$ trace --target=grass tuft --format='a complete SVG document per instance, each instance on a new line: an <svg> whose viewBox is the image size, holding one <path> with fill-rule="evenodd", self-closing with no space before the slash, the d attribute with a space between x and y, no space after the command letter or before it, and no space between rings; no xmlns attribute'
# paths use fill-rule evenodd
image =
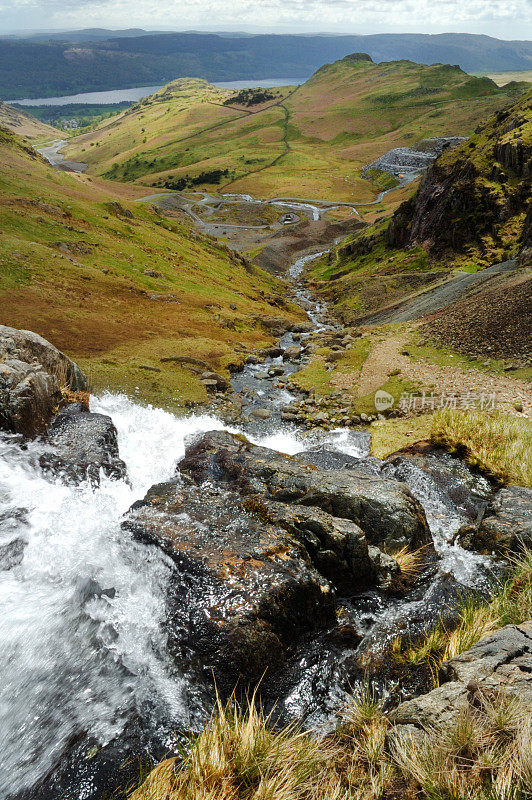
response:
<svg viewBox="0 0 532 800"><path fill-rule="evenodd" d="M489 413L476 410L460 411L445 409L434 414L432 422L431 437L432 441L445 447L451 451L463 454L468 462L486 474L505 484L516 484L531 487L532 483L532 422L525 418L509 416L498 413Z"/></svg>
<svg viewBox="0 0 532 800"><path fill-rule="evenodd" d="M532 550L526 550L520 557L515 559L509 576L500 586L497 592L488 603L478 597L468 596L461 600L456 610L456 623L451 626L441 621L419 642L409 647L403 648L401 641L394 642L394 656L397 660L413 666L428 665L436 677L441 664L446 661L466 651L482 638L509 624L520 624L532 617Z"/></svg>

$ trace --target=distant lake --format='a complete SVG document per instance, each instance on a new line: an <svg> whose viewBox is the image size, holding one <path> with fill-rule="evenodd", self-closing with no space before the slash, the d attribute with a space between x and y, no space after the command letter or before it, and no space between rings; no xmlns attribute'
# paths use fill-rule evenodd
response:
<svg viewBox="0 0 532 800"><path fill-rule="evenodd" d="M99 105L117 103L125 101L136 102L160 89L161 85L85 93L65 96L16 100L6 101L11 104L16 103L22 106L40 106L44 105L57 106L72 104L95 104ZM303 79L291 78L277 78L279 79L249 80L222 82L213 82L217 87L231 89L241 89L253 87L264 88L270 88L278 86L294 85L301 83Z"/></svg>

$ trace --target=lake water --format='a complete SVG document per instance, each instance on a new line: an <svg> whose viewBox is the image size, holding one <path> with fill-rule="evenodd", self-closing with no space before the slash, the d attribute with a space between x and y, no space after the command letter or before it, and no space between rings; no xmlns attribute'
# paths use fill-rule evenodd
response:
<svg viewBox="0 0 532 800"><path fill-rule="evenodd" d="M22 106L39 106L43 105L58 106L75 103L90 104L109 104L127 101L136 102L160 89L161 85L149 86L86 93L55 97L16 100L6 101L11 104L16 103ZM270 88L278 86L295 85L301 83L303 79L291 78L276 78L278 79L248 80L221 82L213 82L217 87L231 89L240 89L253 87L264 88Z"/></svg>

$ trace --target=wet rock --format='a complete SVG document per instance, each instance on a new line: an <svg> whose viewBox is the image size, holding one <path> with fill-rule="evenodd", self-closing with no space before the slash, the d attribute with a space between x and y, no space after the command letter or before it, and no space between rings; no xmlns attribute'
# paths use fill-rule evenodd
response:
<svg viewBox="0 0 532 800"><path fill-rule="evenodd" d="M0 325L0 429L16 433L20 433L29 438L44 434L55 410L62 400L61 387L66 386L74 391L86 390L87 380L77 365L46 340L34 333Z"/></svg>
<svg viewBox="0 0 532 800"><path fill-rule="evenodd" d="M380 474L381 469L383 462L379 459L372 457L360 458L343 453L328 449L326 446L320 446L296 455L297 459L323 469L355 469L359 474L363 473L376 476Z"/></svg>
<svg viewBox="0 0 532 800"><path fill-rule="evenodd" d="M22 539L18 538L6 544L0 545L0 571L7 571L18 565L22 562L24 555L24 551L27 543Z"/></svg>
<svg viewBox="0 0 532 800"><path fill-rule="evenodd" d="M445 726L455 721L461 710L484 696L493 697L500 693L516 697L526 710L532 711L532 620L517 626L510 625L481 640L466 652L452 659L444 665L440 678L444 684L430 692L400 705L393 716L397 726L395 733L400 734L400 727L409 725L425 729L434 726Z"/></svg>
<svg viewBox="0 0 532 800"><path fill-rule="evenodd" d="M288 531L294 538L302 543L318 571L328 579L342 595L348 596L356 594L375 584L378 569L380 565L375 565L374 560L378 558L378 553L372 551L371 556L363 531L354 523L349 520L334 517L317 508L303 508L256 498L251 498L250 503L251 508L255 502L257 510L271 522Z"/></svg>
<svg viewBox="0 0 532 800"><path fill-rule="evenodd" d="M301 347L297 346L288 346L283 352L283 360L296 360L300 358L302 351Z"/></svg>
<svg viewBox="0 0 532 800"><path fill-rule="evenodd" d="M257 419L262 420L266 420L271 417L272 413L269 409L263 408L257 408L250 411L251 415Z"/></svg>
<svg viewBox="0 0 532 800"><path fill-rule="evenodd" d="M315 328L315 324L309 320L310 321L305 321L294 323L290 326L289 331L297 333L308 333L313 332Z"/></svg>
<svg viewBox="0 0 532 800"><path fill-rule="evenodd" d="M253 377L257 380L266 380L270 377L266 371L257 371L253 373Z"/></svg>
<svg viewBox="0 0 532 800"><path fill-rule="evenodd" d="M283 350L281 347L277 347L273 346L273 347L266 348L260 352L261 358L277 358L283 355Z"/></svg>
<svg viewBox="0 0 532 800"><path fill-rule="evenodd" d="M81 404L77 403L68 406L53 419L49 431L48 440L52 447L50 451L42 455L39 460L42 468L45 472L58 476L70 484L88 480L95 485L99 484L101 470L108 477L118 480L126 477L126 467L119 454L116 429L110 417L101 414L91 413Z"/></svg>
<svg viewBox="0 0 532 800"><path fill-rule="evenodd" d="M499 491L488 504L482 517L477 524L465 525L458 531L458 541L465 548L486 554L508 555L517 553L526 548L532 547L532 490L524 487L510 486Z"/></svg>
<svg viewBox="0 0 532 800"><path fill-rule="evenodd" d="M229 489L207 484L197 485L179 478L152 487L144 499L133 505L124 524L142 541L157 544L171 557L174 566L168 600L170 648L181 660L186 652L192 660L199 656L206 676L212 671L223 694L230 693L241 676L245 682L258 680L266 668L270 674L281 668L288 652L303 632L334 624L334 594L329 583L313 568L304 547L280 527L245 510L239 495Z"/></svg>
<svg viewBox="0 0 532 800"><path fill-rule="evenodd" d="M199 483L210 481L223 486L233 486L244 494L260 493L264 498L305 507L317 507L334 516L351 520L361 527L369 544L390 548L432 546L432 540L422 507L404 484L351 470L321 470L275 451L253 445L242 437L224 432L211 432L203 435L187 447L186 455L178 467Z"/></svg>
<svg viewBox="0 0 532 800"><path fill-rule="evenodd" d="M422 442L388 456L384 463L382 471L384 475L403 481L411 486L424 484L427 492L437 495L440 503L454 513L458 511L467 518L475 520L493 491L485 479L474 473L464 461L427 442Z"/></svg>

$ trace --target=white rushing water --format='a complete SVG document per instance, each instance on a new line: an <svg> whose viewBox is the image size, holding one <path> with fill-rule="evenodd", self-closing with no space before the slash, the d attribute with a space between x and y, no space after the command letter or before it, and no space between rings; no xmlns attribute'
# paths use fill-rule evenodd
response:
<svg viewBox="0 0 532 800"><path fill-rule="evenodd" d="M158 549L135 542L121 526L122 515L152 485L173 475L177 461L184 455L186 437L198 432L228 427L212 416L180 418L159 409L138 405L123 395L107 395L92 400L92 410L110 415L118 430L120 454L128 466L128 480L114 481L103 478L99 488L67 486L44 477L37 464L42 445L34 442L23 450L12 437L0 438L0 567L8 549L24 548L18 563L0 571L0 751L2 755L0 798L31 788L55 765L75 735L88 734L104 745L119 733L135 711L163 716L187 727L190 714L187 682L165 653L165 590L169 575L169 563ZM320 441L341 452L360 457L367 456L367 439L347 429L313 435L304 444L294 431L280 429L254 441L292 455Z"/></svg>

